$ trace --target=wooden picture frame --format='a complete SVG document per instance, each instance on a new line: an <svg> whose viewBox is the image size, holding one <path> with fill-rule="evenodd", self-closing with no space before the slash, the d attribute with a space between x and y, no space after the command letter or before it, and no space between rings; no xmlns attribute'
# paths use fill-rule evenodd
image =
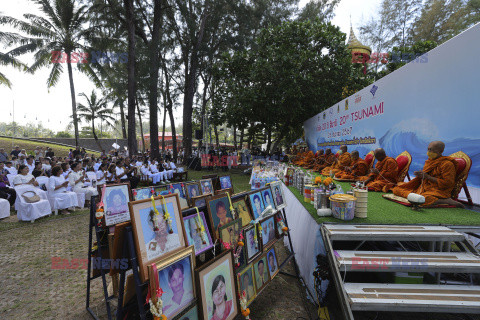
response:
<svg viewBox="0 0 480 320"><path fill-rule="evenodd" d="M104 218L106 227L115 225L126 221L130 221L130 216L128 204L132 199L131 197L130 184L128 183L121 183L115 184L106 185L105 190L105 194L103 195L104 213Z"/></svg>
<svg viewBox="0 0 480 320"><path fill-rule="evenodd" d="M167 186L165 185L161 185L159 186L155 186L153 187L154 191L154 195L156 196L160 196L162 192L168 191L167 190Z"/></svg>
<svg viewBox="0 0 480 320"><path fill-rule="evenodd" d="M185 309L182 314L177 315L175 319L173 320L199 320L198 307L196 302L195 302Z"/></svg>
<svg viewBox="0 0 480 320"><path fill-rule="evenodd" d="M113 244L112 257L113 260L118 259L126 258L127 257L123 257L123 251L125 239L125 228L129 226L131 226L131 222L127 221L116 225L115 227L114 234ZM119 269L112 266L111 270L110 271L110 275L114 275L120 271Z"/></svg>
<svg viewBox="0 0 480 320"><path fill-rule="evenodd" d="M246 198L240 198L233 201L232 202L232 206L234 207L235 213L235 218L239 218L242 219L242 227L244 227L248 225L253 219L253 217L251 213L250 208L247 204Z"/></svg>
<svg viewBox="0 0 480 320"><path fill-rule="evenodd" d="M142 188L137 188L132 190L132 201L137 201L141 200L148 199L153 195L155 196L154 189L153 187L144 187Z"/></svg>
<svg viewBox="0 0 480 320"><path fill-rule="evenodd" d="M226 176L221 176L219 177L220 189L232 189L233 191L233 184L230 175L224 175Z"/></svg>
<svg viewBox="0 0 480 320"><path fill-rule="evenodd" d="M229 223L233 221L233 214L230 209L229 198L225 195L219 195L215 196L208 200L207 204L208 216L209 214L210 227L216 239L220 239L219 238L218 228Z"/></svg>
<svg viewBox="0 0 480 320"><path fill-rule="evenodd" d="M264 202L264 206L266 209L269 205L270 206L275 210L276 208L273 198L271 190L269 186L266 187L259 190L257 190L261 193L263 204Z"/></svg>
<svg viewBox="0 0 480 320"><path fill-rule="evenodd" d="M255 287L258 295L261 292L270 281L270 277L268 269L268 267L265 254L262 254L253 264L255 283ZM260 269L264 269L262 273Z"/></svg>
<svg viewBox="0 0 480 320"><path fill-rule="evenodd" d="M286 207L287 203L286 202L285 196L283 192L282 186L280 181L277 181L270 183L270 187L272 194L273 199L277 210L280 210Z"/></svg>
<svg viewBox="0 0 480 320"><path fill-rule="evenodd" d="M133 227L135 244L137 253L141 279L144 283L148 279L147 266L148 265L174 252L186 247L186 237L179 200L177 194L172 194L161 197L154 197L155 206L160 214L157 216L152 208L152 200L148 199L130 202L129 204ZM171 222L170 228L164 220L165 205L167 207ZM153 222L156 218L158 223L157 230L153 230L156 228Z"/></svg>
<svg viewBox="0 0 480 320"><path fill-rule="evenodd" d="M271 281L279 272L278 257L276 251L275 246L272 246L265 254L267 261L268 270ZM272 259L273 256L273 261Z"/></svg>
<svg viewBox="0 0 480 320"><path fill-rule="evenodd" d="M189 246L154 263L148 266L150 289L151 297L156 298L157 285L159 285L162 291L163 313L170 319L181 313L190 306L196 299L196 284L194 271L195 269L195 258L193 246ZM181 285L183 289L182 297L179 304L173 301L174 296L171 280L172 278L175 286Z"/></svg>
<svg viewBox="0 0 480 320"><path fill-rule="evenodd" d="M190 200L195 197L202 195L201 190L200 183L198 182L192 182L184 185L185 189L185 192L188 200ZM194 192L195 190L195 194Z"/></svg>
<svg viewBox="0 0 480 320"><path fill-rule="evenodd" d="M206 221L205 215L203 211L201 211L197 214L194 214L183 218L184 222L186 237L188 245L194 245L195 251L195 255L198 255L214 247L214 243L210 234L208 225ZM199 234L198 229L202 226L204 227L205 235L205 239L202 240L201 236ZM198 215L200 215L201 222L198 221ZM203 244L203 240L205 240L206 244Z"/></svg>
<svg viewBox="0 0 480 320"><path fill-rule="evenodd" d="M286 232L281 229L281 226L279 222L279 218L281 221L285 221L284 220L283 216L281 212L277 212L274 216L275 216L275 220L276 236L278 238L280 238L286 235Z"/></svg>
<svg viewBox="0 0 480 320"><path fill-rule="evenodd" d="M206 208L208 200L213 196L211 195L201 195L190 199L190 207L197 207L199 208L205 206Z"/></svg>
<svg viewBox="0 0 480 320"><path fill-rule="evenodd" d="M203 180L199 180L201 192L202 195L213 195L215 191L214 187L211 179L201 179Z"/></svg>
<svg viewBox="0 0 480 320"><path fill-rule="evenodd" d="M220 227L219 230L219 236L222 242L229 244L232 247L236 247L237 244L239 240L240 235L242 232L242 220L240 219L236 219L229 223Z"/></svg>
<svg viewBox="0 0 480 320"><path fill-rule="evenodd" d="M257 294L255 286L255 281L254 276L253 265L251 264L247 266L247 267L237 274L237 284L239 291L240 296L244 290L246 293L247 303L247 307L254 300Z"/></svg>
<svg viewBox="0 0 480 320"><path fill-rule="evenodd" d="M260 190L256 190L258 191L252 193L248 195L250 206L252 211L252 215L254 219L258 219L263 211L265 210L265 207L263 203L262 196Z"/></svg>
<svg viewBox="0 0 480 320"><path fill-rule="evenodd" d="M180 182L178 183L172 183L168 185L167 186L167 191L169 191L169 193L177 193L179 196L180 205L182 210L188 209L189 207L188 201L187 197L185 193L184 184Z"/></svg>
<svg viewBox="0 0 480 320"><path fill-rule="evenodd" d="M227 192L232 196L234 192L233 189L234 188L228 188L230 189L225 189L215 190L215 195L226 194Z"/></svg>
<svg viewBox="0 0 480 320"><path fill-rule="evenodd" d="M225 311L223 315L218 317L227 320L232 320L238 315L240 308L237 292L238 292L236 277L234 273L234 260L232 250L227 250L219 255L214 259L196 270L195 274L197 281L197 290L199 298L197 304L199 308L200 319L212 319L213 315L214 300L212 296L224 293L224 298L215 300L225 304L225 308L217 308L217 310L223 309Z"/></svg>
<svg viewBox="0 0 480 320"><path fill-rule="evenodd" d="M257 258L262 252L262 242L261 238L258 234L258 230L256 225L249 225L243 229L244 235L244 246L243 250L245 251L245 257L248 264ZM254 243L255 233L257 238L257 244Z"/></svg>
<svg viewBox="0 0 480 320"><path fill-rule="evenodd" d="M274 242L275 242L277 238L276 235L276 228L275 217L276 216L272 215L262 219L259 223L261 224L262 230L261 239L262 237L262 247L265 248L269 246Z"/></svg>

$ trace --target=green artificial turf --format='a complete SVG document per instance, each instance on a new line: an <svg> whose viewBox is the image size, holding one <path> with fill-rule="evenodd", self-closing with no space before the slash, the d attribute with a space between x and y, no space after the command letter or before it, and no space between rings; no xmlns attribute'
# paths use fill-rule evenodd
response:
<svg viewBox="0 0 480 320"><path fill-rule="evenodd" d="M202 179L202 176L210 175L215 174L219 176L229 175L231 176L232 184L234 189L234 193L239 193L245 191L250 191L251 187L249 183L250 179L250 174L243 174L233 173L229 171L224 171L220 170L210 171L207 170L197 171L189 169L188 172L188 180L198 180Z"/></svg>
<svg viewBox="0 0 480 320"><path fill-rule="evenodd" d="M301 202L317 223L330 222L335 222L377 224L435 224L458 225L480 225L480 213L471 210L456 208L444 208L422 209L415 211L410 208L382 198L383 193L377 192L368 192L368 209L367 218L355 218L349 221L345 221L330 217L318 217L312 203L305 203L303 195L295 187L288 187L297 198ZM335 183L341 185L344 192L350 189L350 183L336 182Z"/></svg>

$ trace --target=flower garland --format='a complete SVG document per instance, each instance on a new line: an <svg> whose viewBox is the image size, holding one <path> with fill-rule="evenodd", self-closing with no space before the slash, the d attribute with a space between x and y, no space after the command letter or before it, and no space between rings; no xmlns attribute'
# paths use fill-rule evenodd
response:
<svg viewBox="0 0 480 320"><path fill-rule="evenodd" d="M237 213L235 211L233 207L229 192L226 192L227 195L229 200L230 208L230 212L231 210L232 215L234 215L233 217L235 219L237 218L236 215L233 214Z"/></svg>
<svg viewBox="0 0 480 320"><path fill-rule="evenodd" d="M242 315L244 316L246 320L248 320L251 318L249 317L250 311L248 307L247 309L247 301L246 292L247 291L243 290L240 296L240 300L241 310Z"/></svg>
<svg viewBox="0 0 480 320"><path fill-rule="evenodd" d="M202 222L201 224L201 217L197 206L195 208L197 212L197 219L195 219L196 229L197 232L199 233L203 244L206 244L206 237L205 228L203 224Z"/></svg>

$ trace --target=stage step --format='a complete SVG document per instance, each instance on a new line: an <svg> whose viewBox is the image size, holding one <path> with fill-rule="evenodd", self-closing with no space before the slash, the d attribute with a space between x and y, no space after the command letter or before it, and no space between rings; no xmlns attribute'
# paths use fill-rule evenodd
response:
<svg viewBox="0 0 480 320"><path fill-rule="evenodd" d="M480 273L480 257L472 253L454 252L427 252L383 251L353 251L339 250L334 252L337 264L340 271L373 272L431 272L454 273Z"/></svg>
<svg viewBox="0 0 480 320"><path fill-rule="evenodd" d="M431 241L464 241L464 235L446 227L438 226L404 225L358 225L336 224L323 224L331 241L339 240L348 241Z"/></svg>
<svg viewBox="0 0 480 320"><path fill-rule="evenodd" d="M345 283L344 286L347 298L352 310L357 311L378 311L401 312L428 312L451 313L480 313L480 286L438 285L415 285L393 284L383 284Z"/></svg>

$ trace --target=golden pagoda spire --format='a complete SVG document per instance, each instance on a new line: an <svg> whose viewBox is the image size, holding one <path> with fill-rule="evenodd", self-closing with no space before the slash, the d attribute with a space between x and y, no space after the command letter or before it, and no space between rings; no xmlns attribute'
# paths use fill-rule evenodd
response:
<svg viewBox="0 0 480 320"><path fill-rule="evenodd" d="M356 37L353 30L353 27L351 26L349 38L347 45L347 46L352 52L359 53L364 53L370 55L372 51L370 47L363 45Z"/></svg>

